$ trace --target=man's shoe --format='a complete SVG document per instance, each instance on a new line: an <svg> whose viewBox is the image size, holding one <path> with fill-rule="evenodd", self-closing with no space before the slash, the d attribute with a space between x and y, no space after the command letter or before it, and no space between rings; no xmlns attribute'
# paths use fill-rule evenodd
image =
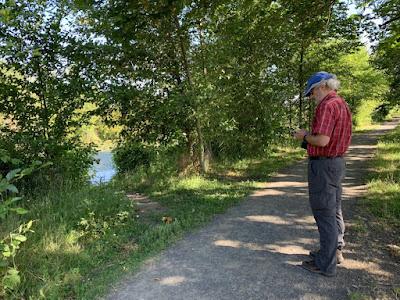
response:
<svg viewBox="0 0 400 300"><path fill-rule="evenodd" d="M318 268L315 264L315 261L303 261L301 265L299 266L313 273L318 274L329 277L333 277L337 275L336 274L332 274L324 272Z"/></svg>
<svg viewBox="0 0 400 300"><path fill-rule="evenodd" d="M337 264L340 264L344 262L344 258L341 250L337 248L336 253ZM313 250L315 251L310 251L309 256L314 259L317 255L319 251L320 250Z"/></svg>
<svg viewBox="0 0 400 300"><path fill-rule="evenodd" d="M337 264L340 264L344 262L344 258L341 250L339 249L337 249L336 254Z"/></svg>

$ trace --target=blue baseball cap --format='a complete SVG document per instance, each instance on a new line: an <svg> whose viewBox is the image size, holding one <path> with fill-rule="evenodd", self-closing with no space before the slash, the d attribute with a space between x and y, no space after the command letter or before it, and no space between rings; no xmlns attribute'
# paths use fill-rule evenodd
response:
<svg viewBox="0 0 400 300"><path fill-rule="evenodd" d="M311 90L319 83L323 80L327 80L332 78L335 76L332 74L327 72L321 71L316 73L314 73L307 81L307 85L304 94L306 97L310 96Z"/></svg>

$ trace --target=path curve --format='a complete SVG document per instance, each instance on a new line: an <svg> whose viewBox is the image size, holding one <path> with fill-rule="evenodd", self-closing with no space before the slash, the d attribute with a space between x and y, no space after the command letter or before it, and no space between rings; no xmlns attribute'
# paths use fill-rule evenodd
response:
<svg viewBox="0 0 400 300"><path fill-rule="evenodd" d="M337 278L328 278L313 274L297 266L318 243L318 232L308 204L306 169L306 159L283 170L239 205L230 209L224 214L215 217L213 221L201 229L191 233L155 258L145 263L139 272L126 279L113 288L106 299L230 299L347 299L351 291L371 288L367 285L373 280L379 284L379 279L384 284L400 277L393 267L376 257L367 257L360 244L347 240L348 244L344 251L345 263L339 267ZM400 123L400 119L395 119L382 125L380 129L366 133L355 135L347 157L347 174L344 184L343 204L346 225L351 228L353 215L347 212L353 210L357 198L365 192L366 187L362 179L368 171L366 161L372 157L376 148L377 137L392 129Z"/></svg>

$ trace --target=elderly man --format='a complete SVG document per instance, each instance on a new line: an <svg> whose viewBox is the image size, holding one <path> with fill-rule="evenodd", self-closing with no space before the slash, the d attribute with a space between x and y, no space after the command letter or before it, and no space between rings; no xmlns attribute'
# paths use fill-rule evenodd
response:
<svg viewBox="0 0 400 300"><path fill-rule="evenodd" d="M308 180L310 205L318 228L320 239L320 250L310 252L311 260L303 262L301 266L309 271L327 276L336 276L336 264L343 261L341 250L344 245L344 225L341 206L342 181L345 173L345 162L343 156L350 145L352 130L351 112L347 104L336 92L339 87L339 82L335 75L325 72L317 72L308 79L305 96L315 100L317 105L312 125L311 133L301 128L293 136L305 144L309 158L308 165Z"/></svg>

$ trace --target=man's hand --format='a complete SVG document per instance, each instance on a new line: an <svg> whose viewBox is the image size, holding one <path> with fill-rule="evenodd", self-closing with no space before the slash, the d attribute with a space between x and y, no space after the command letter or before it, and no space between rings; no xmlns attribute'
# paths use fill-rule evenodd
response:
<svg viewBox="0 0 400 300"><path fill-rule="evenodd" d="M325 135L319 134L309 135L309 134L306 130L302 129L296 131L293 135L294 138L301 141L303 140L305 135L307 135L307 142L313 146L324 147L329 143L330 139L330 137Z"/></svg>
<svg viewBox="0 0 400 300"><path fill-rule="evenodd" d="M308 134L308 131L307 131L303 129L300 129L294 133L293 136L296 139L302 141L304 137L304 136Z"/></svg>

